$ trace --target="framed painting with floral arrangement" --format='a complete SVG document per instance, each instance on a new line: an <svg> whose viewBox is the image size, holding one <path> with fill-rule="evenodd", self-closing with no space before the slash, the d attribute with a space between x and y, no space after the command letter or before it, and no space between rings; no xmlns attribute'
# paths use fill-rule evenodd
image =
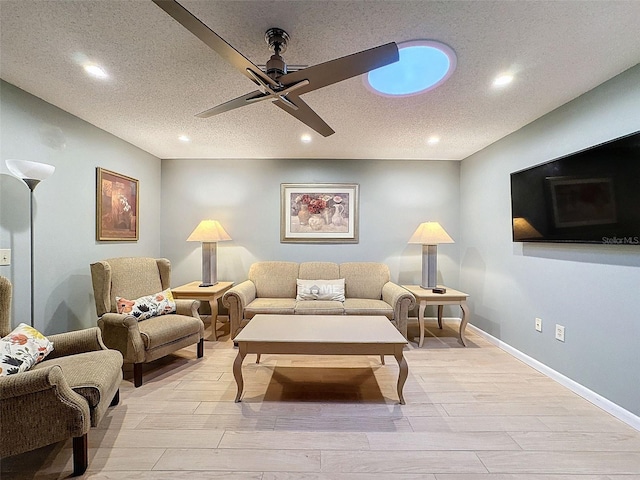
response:
<svg viewBox="0 0 640 480"><path fill-rule="evenodd" d="M338 183L334 184L281 184L281 243L358 243L358 216L359 184L350 184Z"/></svg>
<svg viewBox="0 0 640 480"><path fill-rule="evenodd" d="M139 203L138 199L139 193L139 180L97 167L96 226L96 237L98 241L137 241L139 233L138 222Z"/></svg>

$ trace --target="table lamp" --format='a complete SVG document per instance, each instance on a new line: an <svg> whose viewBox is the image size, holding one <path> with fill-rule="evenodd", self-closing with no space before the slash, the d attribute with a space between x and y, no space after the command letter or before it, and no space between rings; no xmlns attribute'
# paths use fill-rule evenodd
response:
<svg viewBox="0 0 640 480"><path fill-rule="evenodd" d="M421 287L425 289L432 289L436 287L437 271L437 245L443 243L455 243L452 239L438 222L425 222L420 224L408 242L410 244L422 244L422 280Z"/></svg>
<svg viewBox="0 0 640 480"><path fill-rule="evenodd" d="M202 243L202 283L199 287L208 287L217 284L217 242L232 240L231 238L218 221L212 220L202 220L186 241L197 241Z"/></svg>
<svg viewBox="0 0 640 480"><path fill-rule="evenodd" d="M51 165L47 164L23 160L11 159L7 159L5 162L10 173L24 181L30 190L30 256L31 312L30 325L34 328L34 239L33 216L33 192L37 185L42 181L50 177L55 172L55 167Z"/></svg>

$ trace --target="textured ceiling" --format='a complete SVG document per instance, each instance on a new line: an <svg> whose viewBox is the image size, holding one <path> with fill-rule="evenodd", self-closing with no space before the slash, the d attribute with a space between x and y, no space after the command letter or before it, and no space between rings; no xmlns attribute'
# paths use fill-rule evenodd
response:
<svg viewBox="0 0 640 480"><path fill-rule="evenodd" d="M181 0L184 6L253 62L264 65L270 54L263 33L272 26L284 28L292 37L284 57L288 64L313 65L392 41L435 39L452 46L458 57L456 73L442 86L422 95L398 99L378 97L366 89L360 76L304 95L303 99L337 132L325 139L267 101L203 120L194 114L256 89L252 83L149 0L0 0L0 78L161 158L274 158L463 159L640 62L640 1L522 1L382 1L372 0L350 1L243 1ZM85 59L101 64L111 77L100 82L87 76L79 65ZM512 85L498 90L491 88L492 78L505 69L517 73ZM434 146L426 145L426 137L437 134L442 141ZM310 131L313 142L302 145L300 135ZM183 133L193 139L188 145L177 139Z"/></svg>

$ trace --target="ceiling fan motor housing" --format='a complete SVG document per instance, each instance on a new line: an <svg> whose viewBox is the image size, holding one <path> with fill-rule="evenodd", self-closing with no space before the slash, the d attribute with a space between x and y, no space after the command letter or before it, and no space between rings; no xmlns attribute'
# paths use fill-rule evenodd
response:
<svg viewBox="0 0 640 480"><path fill-rule="evenodd" d="M286 51L288 42L290 38L286 31L279 28L269 28L265 34L265 40L274 53L270 58L266 64L266 72L269 77L276 79L287 73L287 67L285 61L280 55Z"/></svg>
<svg viewBox="0 0 640 480"><path fill-rule="evenodd" d="M281 76L287 73L287 69L286 64L281 56L273 54L269 59L266 64L266 74L273 79L276 80Z"/></svg>

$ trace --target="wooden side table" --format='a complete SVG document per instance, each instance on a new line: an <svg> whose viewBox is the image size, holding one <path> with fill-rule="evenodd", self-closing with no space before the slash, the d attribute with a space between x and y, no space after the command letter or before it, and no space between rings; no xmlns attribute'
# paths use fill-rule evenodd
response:
<svg viewBox="0 0 640 480"><path fill-rule="evenodd" d="M201 281L195 281L172 289L172 293L175 299L188 299L204 301L208 301L211 309L211 324L215 341L217 338L217 332L216 325L218 314L218 299L222 297L226 291L233 287L233 282L221 282L209 287L199 287Z"/></svg>
<svg viewBox="0 0 640 480"><path fill-rule="evenodd" d="M431 289L425 289L418 285L401 285L406 289L410 291L416 298L419 303L419 312L418 317L420 332L419 347L422 347L424 340L424 314L425 310L428 305L438 305L438 326L442 330L442 314L444 305L459 305L462 310L462 317L459 329L459 342L466 347L465 336L465 330L469 317L469 311L467 303L468 294L446 287L438 285L446 289L446 293L443 294L433 293Z"/></svg>

